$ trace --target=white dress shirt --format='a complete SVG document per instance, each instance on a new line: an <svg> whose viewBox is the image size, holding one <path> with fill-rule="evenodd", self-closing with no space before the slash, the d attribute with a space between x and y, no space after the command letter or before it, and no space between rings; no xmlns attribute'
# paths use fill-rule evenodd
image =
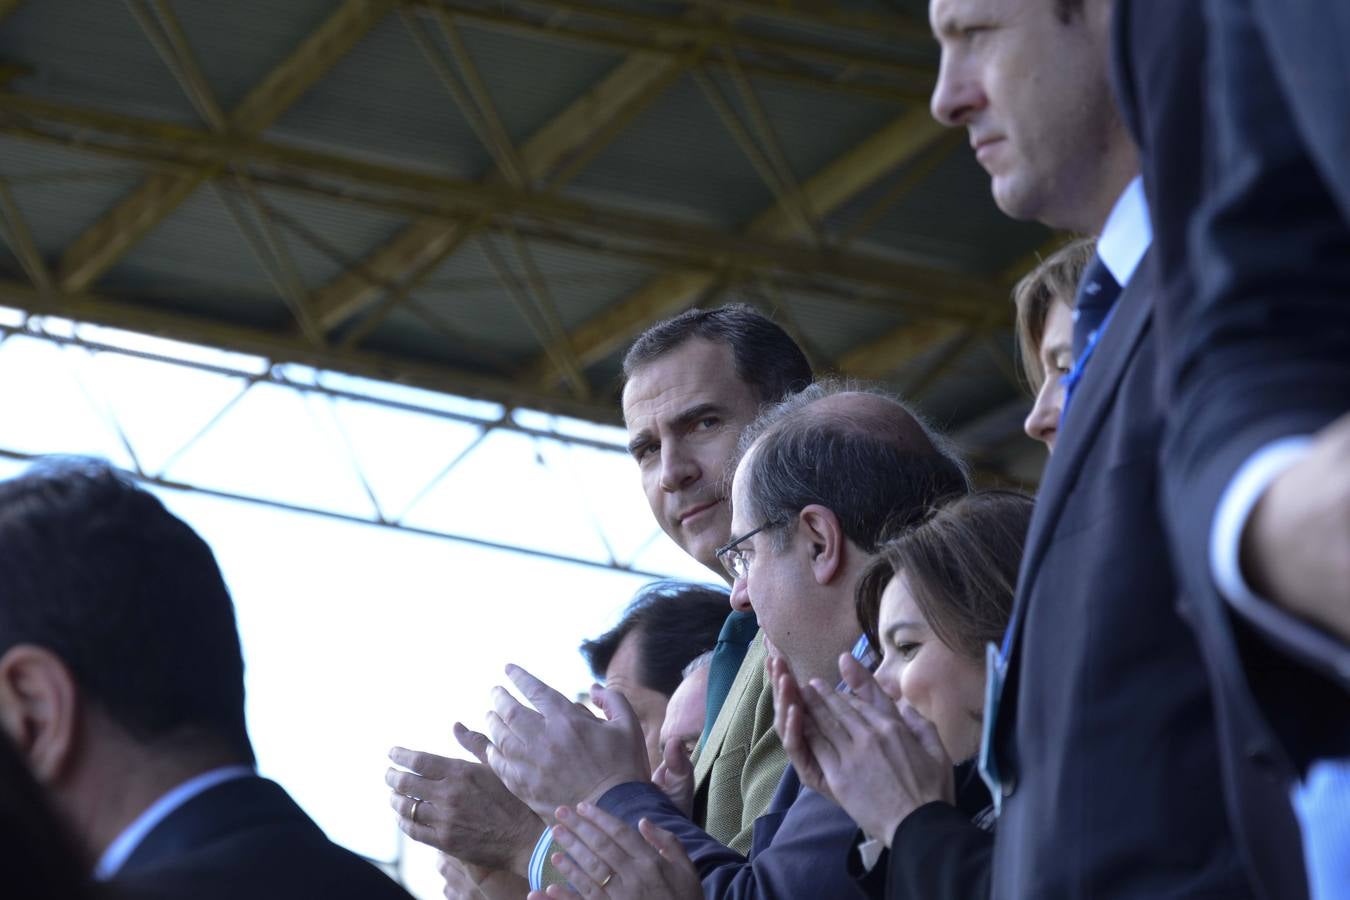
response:
<svg viewBox="0 0 1350 900"><path fill-rule="evenodd" d="M1107 219L1097 243L1096 251L1105 266L1122 289L1127 285L1151 244L1153 236L1149 209L1141 176L1135 176L1116 201Z"/></svg>
<svg viewBox="0 0 1350 900"><path fill-rule="evenodd" d="M94 879L104 882L114 877L149 833L167 817L188 802L213 787L230 780L254 776L254 770L250 766L234 765L211 770L194 777L172 789L149 806L110 843L100 858L94 872Z"/></svg>

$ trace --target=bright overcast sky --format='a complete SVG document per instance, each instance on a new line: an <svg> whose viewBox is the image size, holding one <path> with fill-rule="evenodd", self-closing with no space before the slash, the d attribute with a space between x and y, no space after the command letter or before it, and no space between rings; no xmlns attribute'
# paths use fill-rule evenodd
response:
<svg viewBox="0 0 1350 900"><path fill-rule="evenodd" d="M583 691L591 679L576 649L581 640L606 630L646 577L202 494L160 489L162 499L211 543L235 599L247 668L248 718L262 773L281 782L334 840L375 859L392 860L403 853L405 878L418 897L440 897L440 882L426 848L402 845L383 781L387 749L395 744L460 756L449 729L456 719L480 729L491 686L505 681L501 668L510 660L524 665L563 691ZM433 416L319 396L265 384L254 386L191 449L177 451L243 389L242 379L121 355L60 346L17 333L0 343L0 452L93 454L129 469L133 464L110 422L117 420L143 469L175 481L365 517L374 510L352 457L387 519L406 514L406 524L599 561L614 557L639 569L705 581L710 577L657 531L641 494L635 465L623 454L495 431L419 499L418 495L479 433L476 427ZM81 326L84 338L205 362L265 368L259 360ZM387 386L389 398L493 417L499 408ZM622 432L571 423L585 437L618 443ZM545 429L558 423L541 415L520 414L524 424ZM0 477L19 473L26 463L0 459ZM329 386L380 387L328 376ZM71 328L57 319L45 326L67 338ZM19 325L19 319L0 309L0 325Z"/></svg>

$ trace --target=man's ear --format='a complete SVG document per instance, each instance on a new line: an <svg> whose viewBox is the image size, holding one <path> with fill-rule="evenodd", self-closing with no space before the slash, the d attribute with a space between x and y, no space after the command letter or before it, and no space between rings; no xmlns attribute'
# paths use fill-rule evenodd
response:
<svg viewBox="0 0 1350 900"><path fill-rule="evenodd" d="M61 777L72 759L77 731L79 696L73 676L63 661L48 649L32 644L18 644L0 657L0 724L25 759L35 778L46 787Z"/></svg>
<svg viewBox="0 0 1350 900"><path fill-rule="evenodd" d="M829 584L843 569L846 538L839 521L833 511L821 505L813 504L803 508L799 515L799 534L809 545L811 569L817 583L822 585Z"/></svg>

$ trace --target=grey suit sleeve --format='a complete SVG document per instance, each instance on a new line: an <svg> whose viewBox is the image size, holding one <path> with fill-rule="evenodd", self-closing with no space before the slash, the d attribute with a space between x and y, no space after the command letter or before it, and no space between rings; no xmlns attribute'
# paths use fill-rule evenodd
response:
<svg viewBox="0 0 1350 900"><path fill-rule="evenodd" d="M815 792L803 788L786 812L767 812L757 824L756 847L748 858L715 841L681 814L657 788L649 784L632 783L614 788L601 799L598 805L634 826L643 817L672 832L681 842L698 871L708 900L746 900L775 897L860 897L847 869L847 859L858 826L838 807ZM772 838L765 842L761 834L772 832Z"/></svg>

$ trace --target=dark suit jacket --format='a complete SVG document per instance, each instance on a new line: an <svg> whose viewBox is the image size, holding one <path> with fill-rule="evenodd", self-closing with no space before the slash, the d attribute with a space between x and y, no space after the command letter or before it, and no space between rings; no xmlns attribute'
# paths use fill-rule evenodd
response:
<svg viewBox="0 0 1350 900"><path fill-rule="evenodd" d="M970 762L956 766L956 805L934 801L916 809L898 825L890 843L870 872L863 873L857 852L850 856L850 868L864 893L875 900L923 900L930 897L945 900L986 900L990 895L990 878L994 837L992 832L975 821L985 822L993 816L989 793ZM866 837L859 831L854 843L861 843Z"/></svg>
<svg viewBox="0 0 1350 900"><path fill-rule="evenodd" d="M1159 510L1157 452L1163 421L1157 390L1152 298L1153 260L1149 254L1131 278L1069 408L1057 447L1048 465L1030 529L1015 604L1007 678L994 719L994 750L1001 774L1009 780L995 837L992 897L1013 900L1071 898L1238 898L1251 896L1223 809L1213 710L1204 668L1194 637L1176 612L1176 591Z"/></svg>
<svg viewBox="0 0 1350 900"><path fill-rule="evenodd" d="M170 814L146 836L111 883L119 897L207 900L267 900L273 898L319 897L334 900L409 900L409 895L373 865L333 843L276 783L260 778L242 778L215 785Z"/></svg>
<svg viewBox="0 0 1350 900"><path fill-rule="evenodd" d="M862 897L846 866L858 826L841 809L819 794L802 786L794 768L789 767L765 813L755 821L751 851L746 857L715 841L676 809L663 792L650 783L628 783L612 789L601 798L598 805L635 827L643 817L677 835L699 873L706 897L724 900L751 898L839 898Z"/></svg>
<svg viewBox="0 0 1350 900"><path fill-rule="evenodd" d="M1327 682L1261 635L1259 626L1236 615L1214 587L1207 548L1219 496L1243 460L1284 428L1298 428L1297 405L1326 391L1325 383L1298 388L1288 381L1306 349L1286 342L1269 308L1196 302L1202 282L1245 293L1254 285L1269 304L1270 274L1278 273L1280 303L1288 299L1284 287L1301 272L1321 273L1350 265L1350 247L1338 262L1324 258L1337 214L1310 161L1287 159L1278 172L1241 188L1258 168L1261 150L1241 151L1233 143L1238 128L1263 147L1289 154L1296 132L1271 93L1268 61L1231 43L1244 29L1239 22L1227 48L1212 52L1201 4L1156 0L1118 0L1116 10L1116 80L1123 112L1139 144L1153 220L1155 252L1159 261L1158 312L1164 388L1171 406L1163 476L1166 518L1183 592L1181 611L1195 630L1205 658L1215 703L1228 813L1255 888L1270 900L1307 897L1300 835L1288 797L1295 763L1272 729L1272 712L1296 746L1334 722L1350 728L1350 710ZM1263 180L1264 208L1246 208L1285 233L1251 247L1249 222L1221 215L1203 243L1236 254L1224 263L1196 253L1189 236L1192 219L1200 205L1234 202ZM1333 321L1294 302L1287 312L1315 332ZM1215 73L1239 64L1228 100L1217 99ZM1272 338L1267 353L1232 346L1259 342ZM1284 421L1271 430L1256 420L1266 413ZM1219 165L1220 142L1228 143L1229 164ZM1344 316L1350 313L1349 290L1338 300ZM1234 100L1253 105L1245 111L1228 108ZM1343 370L1350 361L1350 346L1339 357ZM1320 340L1309 333L1309 350ZM1288 212L1296 221L1279 221Z"/></svg>

